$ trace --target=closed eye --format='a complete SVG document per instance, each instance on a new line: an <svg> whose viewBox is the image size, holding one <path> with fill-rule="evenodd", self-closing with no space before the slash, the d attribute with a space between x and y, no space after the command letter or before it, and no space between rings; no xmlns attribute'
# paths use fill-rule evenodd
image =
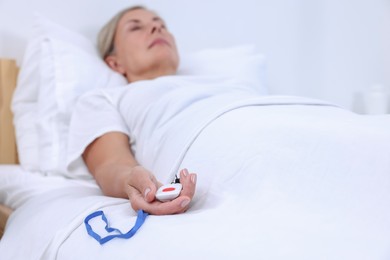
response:
<svg viewBox="0 0 390 260"><path fill-rule="evenodd" d="M130 30L131 31L136 31L141 29L141 26L133 26L135 27L131 27Z"/></svg>

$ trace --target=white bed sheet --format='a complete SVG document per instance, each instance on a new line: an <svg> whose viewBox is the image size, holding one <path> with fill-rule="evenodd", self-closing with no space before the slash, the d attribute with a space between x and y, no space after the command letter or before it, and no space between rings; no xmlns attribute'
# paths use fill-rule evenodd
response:
<svg viewBox="0 0 390 260"><path fill-rule="evenodd" d="M237 109L221 116L206 128L191 146L183 160L182 166L198 173L198 183L197 194L189 211L183 215L165 216L149 216L144 225L131 240L115 239L103 246L87 235L83 222L87 214L98 209L104 209L111 225L126 231L134 224L135 214L126 200L102 196L95 183L32 175L18 169L11 173L0 166L0 201L17 208L8 223L6 233L0 244L1 259L236 259L353 259L388 260L390 256L390 206L390 116L368 117L358 116L335 107L290 105L286 106L254 106Z"/></svg>

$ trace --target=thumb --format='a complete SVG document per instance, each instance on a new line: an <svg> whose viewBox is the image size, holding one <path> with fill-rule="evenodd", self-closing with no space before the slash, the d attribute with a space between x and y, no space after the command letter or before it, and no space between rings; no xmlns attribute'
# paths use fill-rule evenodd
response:
<svg viewBox="0 0 390 260"><path fill-rule="evenodd" d="M155 178L148 170L141 166L137 166L132 169L132 170L130 182L130 185L139 191L147 202L151 202L154 200L157 189L157 183Z"/></svg>

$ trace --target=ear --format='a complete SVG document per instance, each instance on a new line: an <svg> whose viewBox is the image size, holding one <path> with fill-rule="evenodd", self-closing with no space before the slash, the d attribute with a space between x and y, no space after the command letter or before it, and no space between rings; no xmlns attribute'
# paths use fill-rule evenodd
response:
<svg viewBox="0 0 390 260"><path fill-rule="evenodd" d="M112 55L110 55L105 58L105 61L111 69L123 75L125 75L125 71L126 72L124 68L118 60L116 56Z"/></svg>

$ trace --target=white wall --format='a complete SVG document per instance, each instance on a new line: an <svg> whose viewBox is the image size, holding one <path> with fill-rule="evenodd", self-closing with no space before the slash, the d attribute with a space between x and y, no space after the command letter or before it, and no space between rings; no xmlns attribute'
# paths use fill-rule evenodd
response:
<svg viewBox="0 0 390 260"><path fill-rule="evenodd" d="M101 25L120 9L133 4L143 4L159 12L175 35L181 52L190 51L208 47L223 47L246 43L256 43L259 49L268 56L268 81L272 93L281 94L301 95L328 100L350 109L354 108L354 95L375 83L381 83L390 86L390 0L233 0L199 0L195 1L183 0L145 1L113 0L69 0L65 1L53 0L0 0L0 57L15 58L21 60L32 20L33 12L39 12L59 23L72 29L80 31L93 39Z"/></svg>
<svg viewBox="0 0 390 260"><path fill-rule="evenodd" d="M347 97L351 98L359 92L365 91L374 84L383 84L387 87L390 87L390 0L365 0L345 1L329 0L323 2L320 9L321 18L320 29L321 33L318 48L321 76L318 83L319 89L318 93L322 98L335 100L343 104L347 104ZM353 102L358 100L352 100L348 103L353 106ZM338 96L333 95L338 92Z"/></svg>

